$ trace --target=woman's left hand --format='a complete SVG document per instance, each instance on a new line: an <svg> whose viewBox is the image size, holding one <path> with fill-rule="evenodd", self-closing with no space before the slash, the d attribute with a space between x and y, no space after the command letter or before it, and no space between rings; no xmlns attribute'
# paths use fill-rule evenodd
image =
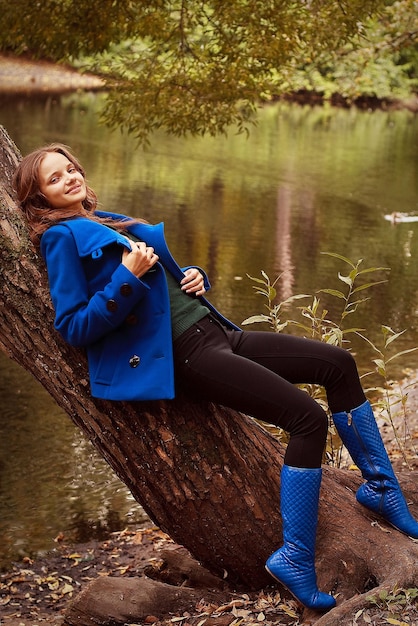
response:
<svg viewBox="0 0 418 626"><path fill-rule="evenodd" d="M204 284L204 280L203 276L198 269L194 268L190 268L184 271L185 275L180 284L182 290L189 294L195 294L198 296L203 295L206 291Z"/></svg>

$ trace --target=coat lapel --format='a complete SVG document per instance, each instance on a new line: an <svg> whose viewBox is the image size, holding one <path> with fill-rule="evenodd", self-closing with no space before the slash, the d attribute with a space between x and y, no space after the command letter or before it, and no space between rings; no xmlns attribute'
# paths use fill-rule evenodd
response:
<svg viewBox="0 0 418 626"><path fill-rule="evenodd" d="M160 223L155 225L143 224L136 224L128 229L131 232L140 239L146 242L148 246L152 246L159 257L162 264L173 276L179 280L183 278L184 274L169 250L165 239L164 230L164 223Z"/></svg>
<svg viewBox="0 0 418 626"><path fill-rule="evenodd" d="M128 247L127 239L124 235L99 223L86 218L78 218L64 222L73 232L79 255L85 257L111 243L118 243ZM169 251L165 238L164 231L164 223L161 222L155 225L139 223L134 224L127 229L138 238L154 248L160 259L161 264L179 281L185 276L183 272ZM100 211L96 211L96 216L116 219L124 219L126 216Z"/></svg>
<svg viewBox="0 0 418 626"><path fill-rule="evenodd" d="M124 235L102 225L87 218L74 218L76 219L67 220L61 223L72 231L79 256L86 257L104 247L113 243L117 243L129 247L128 240Z"/></svg>

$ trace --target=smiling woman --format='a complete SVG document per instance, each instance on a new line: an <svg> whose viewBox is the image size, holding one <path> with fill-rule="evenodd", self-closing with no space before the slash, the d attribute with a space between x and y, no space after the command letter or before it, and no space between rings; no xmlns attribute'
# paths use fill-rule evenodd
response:
<svg viewBox="0 0 418 626"><path fill-rule="evenodd" d="M74 211L81 211L83 208L83 201L86 199L87 191L86 183L83 175L76 167L64 154L57 152L48 152L42 160L39 166L39 187L49 205L58 209L68 209Z"/></svg>
<svg viewBox="0 0 418 626"><path fill-rule="evenodd" d="M32 153L22 162L15 175L15 185L18 190L19 200L25 208L25 212L31 228L31 236L33 243L39 243L40 237L47 228L58 220L71 218L80 214L88 214L97 204L96 193L86 185L84 170L78 161L63 144L51 144Z"/></svg>

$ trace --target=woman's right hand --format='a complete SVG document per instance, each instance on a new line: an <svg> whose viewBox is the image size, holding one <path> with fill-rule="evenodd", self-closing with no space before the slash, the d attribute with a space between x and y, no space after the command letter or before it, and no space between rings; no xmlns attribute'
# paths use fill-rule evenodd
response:
<svg viewBox="0 0 418 626"><path fill-rule="evenodd" d="M122 257L122 264L128 268L137 278L141 277L158 262L159 258L154 252L154 248L146 246L145 242L132 242L132 251L124 250Z"/></svg>

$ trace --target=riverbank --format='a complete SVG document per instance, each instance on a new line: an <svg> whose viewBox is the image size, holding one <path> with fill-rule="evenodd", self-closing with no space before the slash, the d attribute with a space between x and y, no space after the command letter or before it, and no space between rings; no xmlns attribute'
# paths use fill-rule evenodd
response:
<svg viewBox="0 0 418 626"><path fill-rule="evenodd" d="M104 83L99 77L86 73L81 73L69 66L51 63L43 60L35 61L19 57L0 55L0 94L7 95L26 95L59 94L81 90L96 91L103 89Z"/></svg>
<svg viewBox="0 0 418 626"><path fill-rule="evenodd" d="M0 54L0 95L27 95L60 94L81 90L92 91L99 91L104 89L104 82L100 77L87 73L83 73L68 65L52 63L44 60L36 60ZM351 103L338 94L332 96L330 103L334 106L341 107L354 106L361 109L378 109L389 110L406 109L414 113L418 113L418 94L413 94L407 99L380 100L373 97L359 97L355 102ZM299 92L278 96L277 99L296 103L313 105L325 103L322 94L302 90Z"/></svg>

